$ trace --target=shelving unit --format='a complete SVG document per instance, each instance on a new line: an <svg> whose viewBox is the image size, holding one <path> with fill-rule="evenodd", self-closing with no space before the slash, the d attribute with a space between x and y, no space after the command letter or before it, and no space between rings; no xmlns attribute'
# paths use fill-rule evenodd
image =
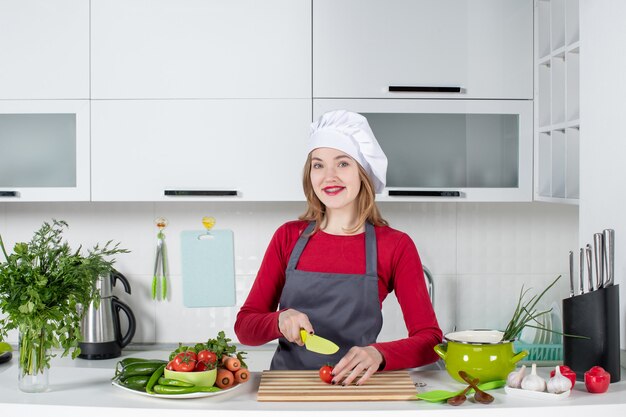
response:
<svg viewBox="0 0 626 417"><path fill-rule="evenodd" d="M579 143L580 139L579 70L579 0L537 0L535 4L535 158L535 182L534 200L572 204L578 204L579 194Z"/></svg>

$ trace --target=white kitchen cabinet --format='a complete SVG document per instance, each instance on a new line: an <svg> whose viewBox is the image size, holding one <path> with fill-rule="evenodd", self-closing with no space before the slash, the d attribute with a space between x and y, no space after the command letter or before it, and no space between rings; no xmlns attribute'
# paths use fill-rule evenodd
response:
<svg viewBox="0 0 626 417"><path fill-rule="evenodd" d="M89 0L0 0L0 99L89 99Z"/></svg>
<svg viewBox="0 0 626 417"><path fill-rule="evenodd" d="M579 170L580 118L579 82L580 74L579 6L579 0L537 0L535 6L536 21L535 26L536 39L535 74L537 82L535 88L535 187L534 198L539 201L578 204L579 194Z"/></svg>
<svg viewBox="0 0 626 417"><path fill-rule="evenodd" d="M229 0L91 0L91 49L92 99L234 98L311 98L311 0Z"/></svg>
<svg viewBox="0 0 626 417"><path fill-rule="evenodd" d="M318 98L384 98L533 99L533 0L313 0L313 97ZM389 91L395 88L401 91Z"/></svg>
<svg viewBox="0 0 626 417"><path fill-rule="evenodd" d="M90 197L90 132L89 100L0 100L0 202L61 201L89 201Z"/></svg>
<svg viewBox="0 0 626 417"><path fill-rule="evenodd" d="M314 117L318 117L325 112L337 109L345 109L357 112L365 116L388 159L387 182L385 190L376 198L380 201L470 201L474 202L491 201L532 201L533 133L533 105L531 100L401 100L379 99L314 99Z"/></svg>
<svg viewBox="0 0 626 417"><path fill-rule="evenodd" d="M311 118L311 99L253 100L92 100L92 201L283 201L304 200L301 183L301 171L306 158L306 146Z"/></svg>

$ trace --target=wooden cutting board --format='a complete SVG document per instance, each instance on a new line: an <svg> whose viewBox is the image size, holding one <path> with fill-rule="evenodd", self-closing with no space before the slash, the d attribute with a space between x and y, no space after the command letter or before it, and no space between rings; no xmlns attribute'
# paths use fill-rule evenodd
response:
<svg viewBox="0 0 626 417"><path fill-rule="evenodd" d="M326 401L387 401L416 400L417 391L411 378L406 370L383 372L375 373L362 387L353 385L347 386L330 385L320 380L318 371L314 370L308 371L288 371L263 371L256 401L295 402Z"/></svg>

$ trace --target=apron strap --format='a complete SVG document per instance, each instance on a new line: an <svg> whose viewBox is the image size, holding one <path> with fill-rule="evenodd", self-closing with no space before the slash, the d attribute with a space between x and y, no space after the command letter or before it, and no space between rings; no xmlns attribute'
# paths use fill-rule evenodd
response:
<svg viewBox="0 0 626 417"><path fill-rule="evenodd" d="M377 252L375 228L370 222L366 222L365 239L366 271L366 275L376 277L377 279ZM315 222L310 222L305 231L301 234L296 243L292 252L287 266L287 270L295 270L300 257L308 241L310 232L315 228Z"/></svg>

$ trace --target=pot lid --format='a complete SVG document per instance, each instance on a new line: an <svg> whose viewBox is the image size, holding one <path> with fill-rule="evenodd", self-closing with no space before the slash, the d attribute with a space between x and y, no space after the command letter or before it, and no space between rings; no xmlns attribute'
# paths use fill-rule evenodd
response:
<svg viewBox="0 0 626 417"><path fill-rule="evenodd" d="M504 332L496 330L466 330L446 334L444 337L448 341L470 344L495 344L509 342L502 340Z"/></svg>

